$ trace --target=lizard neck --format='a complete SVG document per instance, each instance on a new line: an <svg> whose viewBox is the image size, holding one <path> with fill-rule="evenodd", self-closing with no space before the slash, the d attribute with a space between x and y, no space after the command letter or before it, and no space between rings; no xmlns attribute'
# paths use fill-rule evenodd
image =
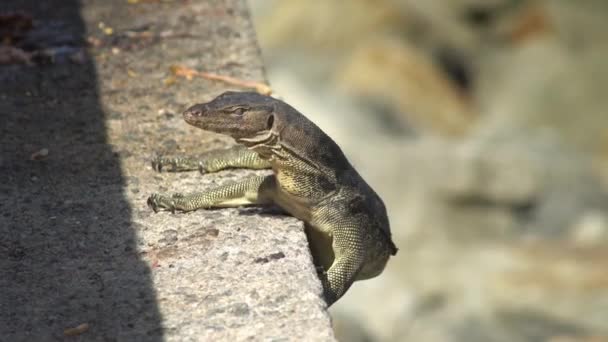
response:
<svg viewBox="0 0 608 342"><path fill-rule="evenodd" d="M237 142L256 152L262 159L270 160L272 162L274 151L278 148L279 144L279 135L272 131L259 132L255 137L249 138L245 138L237 139Z"/></svg>

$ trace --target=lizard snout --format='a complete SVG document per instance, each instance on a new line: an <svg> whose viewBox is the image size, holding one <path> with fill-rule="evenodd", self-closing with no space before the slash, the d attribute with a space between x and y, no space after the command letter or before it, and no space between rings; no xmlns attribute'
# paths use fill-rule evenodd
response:
<svg viewBox="0 0 608 342"><path fill-rule="evenodd" d="M189 118L197 117L201 117L205 111L202 104L198 104L190 107L183 112L183 115L186 120Z"/></svg>

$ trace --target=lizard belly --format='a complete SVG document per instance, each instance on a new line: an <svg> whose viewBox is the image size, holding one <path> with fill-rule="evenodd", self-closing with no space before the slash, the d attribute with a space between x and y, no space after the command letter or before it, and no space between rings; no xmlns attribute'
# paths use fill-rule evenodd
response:
<svg viewBox="0 0 608 342"><path fill-rule="evenodd" d="M310 203L297 196L289 193L283 190L279 189L275 196L275 203L293 216L305 222L305 231L313 259L316 265L328 270L334 261L335 257L332 247L333 238L331 234L328 230L323 229L313 221Z"/></svg>
<svg viewBox="0 0 608 342"><path fill-rule="evenodd" d="M293 216L306 222L310 222L311 216L311 212L309 203L306 200L293 195L286 192L279 187L274 199L275 203Z"/></svg>
<svg viewBox="0 0 608 342"><path fill-rule="evenodd" d="M285 170L285 169L273 166L273 170L276 178L277 185L274 198L274 202L293 216L306 222L309 223L311 219L311 208L312 204L310 199L305 196L298 193L299 188L294 179L295 177L290 170Z"/></svg>

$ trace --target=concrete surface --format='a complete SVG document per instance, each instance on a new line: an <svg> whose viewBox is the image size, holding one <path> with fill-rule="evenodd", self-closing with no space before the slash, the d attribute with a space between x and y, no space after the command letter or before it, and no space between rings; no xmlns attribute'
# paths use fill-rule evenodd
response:
<svg viewBox="0 0 608 342"><path fill-rule="evenodd" d="M249 80L264 81L263 67L248 13L242 0L200 1L55 0L51 1L20 0L0 2L0 13L18 9L33 17L34 28L20 41L14 42L20 48L49 57L30 66L16 64L0 65L0 324L0 341L163 341L265 340L270 341L335 340L300 222L269 209L245 208L194 212L187 214L154 213L146 207L146 198L151 192L195 191L250 175L252 171L234 170L211 175L154 173L148 162L156 154L193 154L230 145L230 140L186 126L179 113L193 103L205 101L228 89L226 84L200 79L190 81L172 78L169 66L177 64Z"/></svg>

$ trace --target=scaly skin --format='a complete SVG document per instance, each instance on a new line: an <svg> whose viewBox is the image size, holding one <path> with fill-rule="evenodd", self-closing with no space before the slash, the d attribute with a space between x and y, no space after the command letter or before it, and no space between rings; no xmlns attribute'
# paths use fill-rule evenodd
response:
<svg viewBox="0 0 608 342"><path fill-rule="evenodd" d="M147 201L153 210L190 211L202 208L231 207L244 205L273 203L305 222L305 229L315 263L323 270L319 274L324 290L324 298L330 306L345 293L354 281L373 278L382 272L390 256L396 254L397 249L392 241L386 210L382 201L351 165L335 142L303 115L285 103L268 96L247 92L227 92L208 103L194 105L183 113L186 122L202 129L231 136L243 146L210 154L199 160L191 158L156 158L153 162L154 170L183 171L200 169L204 173L230 168L272 168L273 175L252 178L199 193L166 195L154 194Z"/></svg>

